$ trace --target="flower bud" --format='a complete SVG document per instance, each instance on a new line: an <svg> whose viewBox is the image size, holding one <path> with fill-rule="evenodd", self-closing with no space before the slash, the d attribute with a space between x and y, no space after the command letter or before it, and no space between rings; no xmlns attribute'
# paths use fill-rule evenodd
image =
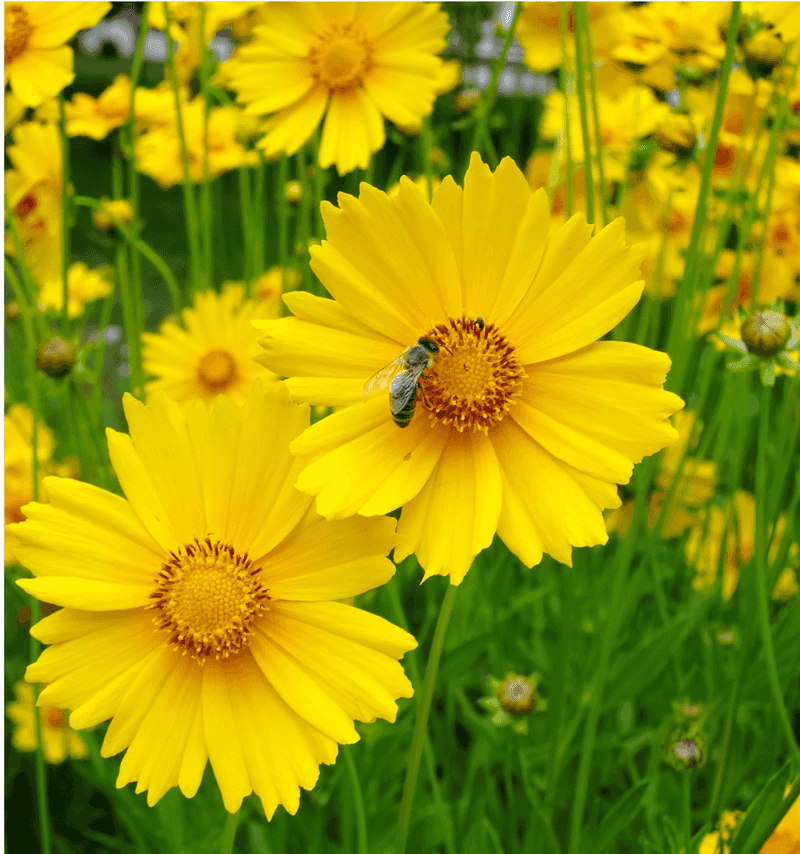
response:
<svg viewBox="0 0 800 854"><path fill-rule="evenodd" d="M52 377L61 378L67 375L75 364L76 360L75 348L71 342L59 336L55 336L41 343L36 351L36 362L37 368Z"/></svg>
<svg viewBox="0 0 800 854"><path fill-rule="evenodd" d="M300 201L302 194L302 189L300 183L295 180L288 182L285 186L285 192L286 198L289 203L294 204Z"/></svg>
<svg viewBox="0 0 800 854"><path fill-rule="evenodd" d="M5 313L6 319L10 320L14 320L20 318L20 310L18 302L15 300L11 300L6 304L5 309Z"/></svg>
<svg viewBox="0 0 800 854"><path fill-rule="evenodd" d="M688 730L675 729L669 736L663 747L665 760L676 770L689 771L702 766L706 762L707 751L705 739L696 727L692 727Z"/></svg>
<svg viewBox="0 0 800 854"><path fill-rule="evenodd" d="M498 698L503 709L513 716L525 716L531 714L535 708L537 697L536 687L532 680L521 676L513 675L506 678L499 687Z"/></svg>
<svg viewBox="0 0 800 854"><path fill-rule="evenodd" d="M761 311L750 315L743 323L741 327L741 337L747 348L748 352L765 357L776 355L787 343L792 335L792 326L788 319L778 311Z"/></svg>
<svg viewBox="0 0 800 854"><path fill-rule="evenodd" d="M470 88L464 90L455 97L455 108L456 112L466 112L470 110L480 102L481 98L481 92L475 88Z"/></svg>

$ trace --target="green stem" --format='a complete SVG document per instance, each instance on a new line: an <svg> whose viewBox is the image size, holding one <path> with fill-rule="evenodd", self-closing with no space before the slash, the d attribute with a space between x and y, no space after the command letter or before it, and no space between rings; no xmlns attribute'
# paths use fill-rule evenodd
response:
<svg viewBox="0 0 800 854"><path fill-rule="evenodd" d="M408 838L415 791L421 758L427 735L427 723L431 707L438 669L448 624L452 613L457 587L449 584L441 607L431 647L422 690L418 703L417 712L402 797L396 848L394 854L405 854Z"/></svg>
<svg viewBox="0 0 800 854"><path fill-rule="evenodd" d="M282 154L278 163L277 184L278 232L278 250L279 264L282 274L286 270L288 255L289 226L288 219L288 202L286 196L286 185L288 181L288 155Z"/></svg>
<svg viewBox="0 0 800 854"><path fill-rule="evenodd" d="M183 172L183 192L187 238L190 255L190 288L192 295L200 289L201 267L196 201L190 174L189 159L184 128L178 80L174 54L174 43L170 32L171 18L167 2L164 2L165 34L167 45L167 65L169 70L175 101L178 134L180 142L181 159Z"/></svg>
<svg viewBox="0 0 800 854"><path fill-rule="evenodd" d="M267 165L262 150L259 149L259 163L255 175L254 199L253 204L254 239L253 248L254 259L253 274L255 279L264 272L267 266L266 238L268 215L268 200L266 196L266 189L267 185L266 176Z"/></svg>
<svg viewBox="0 0 800 854"><path fill-rule="evenodd" d="M570 89L570 78L568 66L568 58L567 37L569 29L568 14L568 8L566 3L559 3L559 14L561 51L560 85L564 100L564 156L566 175L566 203L567 219L573 215L574 205L573 169L571 148Z"/></svg>
<svg viewBox="0 0 800 854"><path fill-rule="evenodd" d="M198 5L199 48L200 52L199 78L200 92L203 99L203 124L202 129L203 141L201 201L203 224L203 245L204 267L207 285L212 288L214 282L213 269L213 207L211 201L211 188L209 174L209 116L210 106L208 90L208 50L205 37L206 4L201 1Z"/></svg>
<svg viewBox="0 0 800 854"><path fill-rule="evenodd" d="M432 165L430 155L432 144L432 136L430 120L430 116L425 116L422 121L422 130L420 138L421 152L424 172L427 183L427 194L429 202L432 198L433 192L432 180L433 178Z"/></svg>
<svg viewBox="0 0 800 854"><path fill-rule="evenodd" d="M253 251L254 246L253 229L253 214L250 189L250 171L248 167L240 166L238 170L238 183L243 245L243 272L245 283L245 295L249 299L251 291L251 285L254 278L253 271Z"/></svg>
<svg viewBox="0 0 800 854"><path fill-rule="evenodd" d="M301 190L299 204L298 239L302 247L301 262L302 277L300 286L302 290L308 290L310 271L309 262L309 245L311 214L311 202L307 168L307 151L305 145L300 147L296 155L297 177Z"/></svg>
<svg viewBox="0 0 800 854"><path fill-rule="evenodd" d="M762 384L759 409L758 438L756 452L756 507L755 548L756 578L758 598L758 615L768 680L774 708L777 712L781 728L796 767L800 765L800 751L786 707L776 665L769 620L769 593L767 589L766 566L766 530L767 474L767 445L770 432L769 414L772 388Z"/></svg>
<svg viewBox="0 0 800 854"><path fill-rule="evenodd" d="M220 848L220 854L233 854L235 839L239 821L240 810L234 813L226 813L226 820L221 847Z"/></svg>
<svg viewBox="0 0 800 854"><path fill-rule="evenodd" d="M72 209L70 202L70 159L69 139L66 132L66 123L63 90L59 95L59 125L62 148L62 186L61 190L62 212L62 256L61 260L63 289L63 302L61 320L61 333L65 339L70 336L70 321L68 313L68 296L69 292L68 277L71 253L70 244Z"/></svg>
<svg viewBox="0 0 800 854"><path fill-rule="evenodd" d="M691 791L691 771L685 771L682 776L682 803L683 823L684 851L688 852L690 848L692 824Z"/></svg>
<svg viewBox="0 0 800 854"><path fill-rule="evenodd" d="M505 35L501 52L494 63L489 84L482 96L471 146L467 154L467 164L463 170L465 174L472 151L481 151L481 145L485 146L484 150L488 157L493 150L489 145L490 139L488 126L494 105L500 75L506 63L507 54L514 38L518 18L522 10L522 3L516 3L511 23ZM491 162L492 169L497 168L498 162ZM492 159L497 160L496 155Z"/></svg>
<svg viewBox="0 0 800 854"><path fill-rule="evenodd" d="M596 70L594 66L591 27L588 12L588 7L584 4L580 4L583 8L584 31L586 40L586 65L588 66L595 136L595 143L597 151L597 159L601 212L604 226L608 223L609 219L606 187L603 160L603 146L601 137L597 91Z"/></svg>
<svg viewBox="0 0 800 854"><path fill-rule="evenodd" d="M575 27L576 77L584 153L584 168L586 192L586 211L587 223L592 224L595 220L593 171L592 173L592 149L590 136L585 82L586 72L584 57L584 32L588 27L586 6L584 2L572 4Z"/></svg>
<svg viewBox="0 0 800 854"><path fill-rule="evenodd" d="M680 343L688 335L693 335L693 331L686 328L685 315L692 302L700 265L700 240L706 221L711 179L735 50L742 4L737 0L733 4L729 23L725 57L721 66L716 104L702 170L698 201L686 256L684 273L678 287L675 301L676 309L669 335L667 351L675 360L677 370L673 369L668 381L673 388L680 388L687 363L681 356L683 348Z"/></svg>
<svg viewBox="0 0 800 854"><path fill-rule="evenodd" d="M343 751L352 787L353 800L355 809L358 844L358 854L368 854L369 850L368 845L367 826L363 796L359 778L355 764L352 755L352 750L346 747Z"/></svg>

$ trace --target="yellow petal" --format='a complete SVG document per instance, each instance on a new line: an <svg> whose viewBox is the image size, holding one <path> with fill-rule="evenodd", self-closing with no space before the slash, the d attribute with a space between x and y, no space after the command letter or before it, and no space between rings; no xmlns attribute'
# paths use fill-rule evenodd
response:
<svg viewBox="0 0 800 854"><path fill-rule="evenodd" d="M306 143L321 122L328 104L329 96L326 86L317 85L299 101L271 116L265 124L266 134L258 146L264 149L267 156L273 156L281 152L291 155Z"/></svg>
<svg viewBox="0 0 800 854"><path fill-rule="evenodd" d="M398 526L399 544L394 553L397 563L414 552L425 572L425 579L435 574L450 575L451 584L460 584L476 555L490 544L496 531L502 500L500 472L496 455L489 438L480 433L452 434L432 475L417 497L404 506Z"/></svg>
<svg viewBox="0 0 800 854"><path fill-rule="evenodd" d="M355 517L346 520L327 522L321 520L293 533L268 554L262 563L263 569L260 578L273 599L308 601L329 601L357 595L385 583L394 575L394 565L384 557L395 545L396 520L385 517L370 519Z"/></svg>
<svg viewBox="0 0 800 854"><path fill-rule="evenodd" d="M77 608L90 611L121 610L143 607L150 603L150 595L155 587L151 584L146 586L97 581L72 577L50 576L31 579L21 579L16 582L20 587L41 601L64 607Z"/></svg>

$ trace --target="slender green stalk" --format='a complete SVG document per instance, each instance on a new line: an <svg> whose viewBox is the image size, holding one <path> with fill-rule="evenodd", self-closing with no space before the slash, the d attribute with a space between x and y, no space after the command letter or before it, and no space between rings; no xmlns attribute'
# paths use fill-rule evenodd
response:
<svg viewBox="0 0 800 854"><path fill-rule="evenodd" d="M584 153L584 165L586 192L586 212L587 222L591 224L595 222L594 193L594 187L592 165L592 145L590 136L586 92L586 71L584 53L585 30L588 29L588 16L585 2L572 3L575 28L576 78Z"/></svg>
<svg viewBox="0 0 800 854"><path fill-rule="evenodd" d="M267 166L262 150L259 150L259 163L255 175L253 210L253 253L254 257L253 272L254 278L259 276L266 269L267 261L266 242L268 215L267 182L266 178Z"/></svg>
<svg viewBox="0 0 800 854"><path fill-rule="evenodd" d="M425 116L422 121L422 130L420 138L420 150L422 158L424 172L427 183L427 193L429 201L432 197L433 193L432 179L433 181L433 172L430 154L432 146L432 134L431 129L430 116Z"/></svg>
<svg viewBox="0 0 800 854"><path fill-rule="evenodd" d="M140 199L139 194L139 176L136 162L135 105L135 94L143 64L144 45L148 31L149 3L142 4L139 31L130 74L131 84L131 96L128 116L121 132L128 164L128 198L132 211L132 220L138 232L140 219L139 214ZM132 291L140 297L136 301L137 307L138 325L144 327L141 270L139 252L135 246L130 247L131 283Z"/></svg>
<svg viewBox="0 0 800 854"><path fill-rule="evenodd" d="M692 833L692 818L691 795L691 771L685 771L682 775L682 811L684 851L687 852L690 850L690 845Z"/></svg>
<svg viewBox="0 0 800 854"><path fill-rule="evenodd" d="M417 712L401 802L398 832L395 854L405 854L410 827L413 802L420 762L427 735L427 723L431 706L439 664L449 621L452 613L457 587L449 583L440 611L431 647L422 690L417 706Z"/></svg>
<svg viewBox="0 0 800 854"><path fill-rule="evenodd" d="M289 238L289 221L288 202L286 196L286 185L288 181L288 155L282 154L278 163L277 184L276 192L277 196L278 220L278 251L279 265L282 271L286 270L289 250L288 246Z"/></svg>
<svg viewBox="0 0 800 854"><path fill-rule="evenodd" d="M238 179L239 199L242 229L243 247L243 272L245 284L245 295L249 299L251 291L251 285L254 278L253 271L253 249L254 245L253 226L253 214L250 187L250 171L248 167L240 166L238 170Z"/></svg>
<svg viewBox="0 0 800 854"><path fill-rule="evenodd" d="M62 255L61 259L63 290L63 302L61 318L61 334L66 338L70 336L70 321L68 313L68 300L69 290L68 277L71 254L70 240L71 236L72 215L70 177L70 153L69 138L67 135L63 91L58 95L59 105L59 126L62 149L62 183L61 190L62 212Z"/></svg>
<svg viewBox="0 0 800 854"><path fill-rule="evenodd" d="M766 519L767 485L767 445L770 433L770 408L772 387L762 384L759 409L758 438L756 452L756 494L755 561L758 602L758 615L767 675L774 708L778 715L781 728L796 767L800 767L800 751L786 706L777 670L769 620L769 593L767 589L766 566L767 557L766 550L767 523Z"/></svg>
<svg viewBox="0 0 800 854"><path fill-rule="evenodd" d="M203 224L203 250L204 268L207 286L213 286L214 281L213 266L213 208L211 200L211 189L208 158L209 154L209 117L210 105L208 89L208 50L205 33L206 25L206 6L205 2L198 2L198 18L200 61L198 72L201 98L203 98L203 125L202 130L203 140L201 203Z"/></svg>
<svg viewBox="0 0 800 854"><path fill-rule="evenodd" d="M509 27L506 33L501 51L494 63L489 85L482 95L473 137L470 149L467 153L467 163L463 170L465 174L471 152L483 150L489 158L493 169L497 168L498 163L496 154L490 143L490 135L488 127L494 105L500 75L505 66L507 54L514 38L518 18L522 10L522 4L518 2L515 6L514 13Z"/></svg>
<svg viewBox="0 0 800 854"><path fill-rule="evenodd" d="M675 302L676 309L673 317L667 346L667 350L674 360L675 364L668 378L668 384L674 388L681 388L687 363L683 355L682 341L690 331L686 327L686 313L691 305L701 263L700 241L706 222L711 179L735 50L742 4L737 0L733 4L728 29L728 35L725 56L721 67L718 85L718 94L708 142L706 147L697 205L686 256L684 274L678 286Z"/></svg>
<svg viewBox="0 0 800 854"><path fill-rule="evenodd" d="M559 3L559 13L561 52L560 85L564 100L564 153L566 176L566 203L567 219L573 215L574 207L573 166L572 161L571 138L570 101L571 94L570 77L568 65L568 54L567 39L569 30L568 13L567 3Z"/></svg>
<svg viewBox="0 0 800 854"><path fill-rule="evenodd" d="M570 854L577 854L582 851L581 836L584 820L584 814L598 727L613 648L619 624L618 616L640 528L646 515L646 505L652 460L647 460L636 472L636 492L640 499L636 501L629 531L617 556L607 622L602 637L599 660L596 668L582 744L570 820L569 849Z"/></svg>
<svg viewBox="0 0 800 854"><path fill-rule="evenodd" d="M50 329L47 321L38 308L38 290L32 279L26 262L24 249L12 214L6 218L6 226L10 231L14 248L16 262L20 276L17 282L19 290L15 293L24 319L25 311L29 320L34 323L41 339L47 339L50 335ZM7 275L9 270L13 271L6 258L5 264ZM5 208L8 209L7 199Z"/></svg>
<svg viewBox="0 0 800 854"><path fill-rule="evenodd" d="M368 854L369 850L368 843L366 816L362 791L358 774L352 754L352 750L346 747L343 751L348 772L351 782L356 821L356 826L358 842L358 854Z"/></svg>
<svg viewBox="0 0 800 854"><path fill-rule="evenodd" d="M585 59L589 74L591 96L592 100L592 112L594 125L598 172L601 213L604 227L608 222L609 218L603 159L603 145L601 137L597 91L596 70L594 66L591 27L588 11L588 6L581 4L583 6L584 32L586 40L586 54Z"/></svg>
<svg viewBox="0 0 800 854"><path fill-rule="evenodd" d="M103 374L106 348L106 331L109 325L112 311L116 296L116 279L113 280L111 293L103 300L99 325L97 342L94 352L93 374L94 378L91 397L91 423L94 429L102 429Z"/></svg>
<svg viewBox="0 0 800 854"><path fill-rule="evenodd" d="M309 290L311 271L308 262L309 243L311 223L311 205L310 188L308 178L307 153L306 146L301 146L296 155L297 177L301 190L300 199L298 203L299 210L298 223L298 240L302 247L301 266L301 290Z"/></svg>
<svg viewBox="0 0 800 854"><path fill-rule="evenodd" d="M178 79L174 53L174 43L170 32L171 18L167 2L163 3L165 19L165 34L167 45L167 64L174 94L178 134L180 142L181 159L183 172L183 192L187 239L190 255L190 291L192 295L201 288L201 259L195 194L190 174L189 159L183 121Z"/></svg>
<svg viewBox="0 0 800 854"><path fill-rule="evenodd" d="M240 809L235 813L230 813L226 812L226 822L219 854L233 854L235 839L239 821L240 813Z"/></svg>

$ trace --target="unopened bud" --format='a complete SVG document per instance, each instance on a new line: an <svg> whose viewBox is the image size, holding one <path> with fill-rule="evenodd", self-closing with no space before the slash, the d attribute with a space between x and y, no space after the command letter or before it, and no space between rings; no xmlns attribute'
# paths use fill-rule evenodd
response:
<svg viewBox="0 0 800 854"><path fill-rule="evenodd" d="M765 357L774 356L785 346L792 336L792 326L788 319L778 311L762 311L751 315L744 321L741 327L741 338L747 347L748 352Z"/></svg>
<svg viewBox="0 0 800 854"><path fill-rule="evenodd" d="M297 180L287 182L285 189L285 194L288 202L293 204L300 201L302 194L302 189L300 184Z"/></svg>
<svg viewBox="0 0 800 854"><path fill-rule="evenodd" d="M479 90L475 88L469 88L456 95L455 102L455 108L456 112L466 112L470 110L480 102L481 98L481 94Z"/></svg>
<svg viewBox="0 0 800 854"><path fill-rule="evenodd" d="M687 731L676 730L671 733L663 747L666 761L677 770L689 771L702 766L705 762L707 753L705 737L694 727Z"/></svg>
<svg viewBox="0 0 800 854"><path fill-rule="evenodd" d="M11 300L6 304L5 309L5 313L6 319L11 320L18 319L20 316L20 310L18 302L15 300Z"/></svg>
<svg viewBox="0 0 800 854"><path fill-rule="evenodd" d="M498 698L503 709L513 716L525 716L531 714L535 708L537 696L536 687L529 678L513 675L508 677L501 683L498 693Z"/></svg>
<svg viewBox="0 0 800 854"><path fill-rule="evenodd" d="M61 337L55 336L41 343L36 351L36 362L37 368L52 377L61 378L67 375L75 364L76 360L75 350L72 343Z"/></svg>

